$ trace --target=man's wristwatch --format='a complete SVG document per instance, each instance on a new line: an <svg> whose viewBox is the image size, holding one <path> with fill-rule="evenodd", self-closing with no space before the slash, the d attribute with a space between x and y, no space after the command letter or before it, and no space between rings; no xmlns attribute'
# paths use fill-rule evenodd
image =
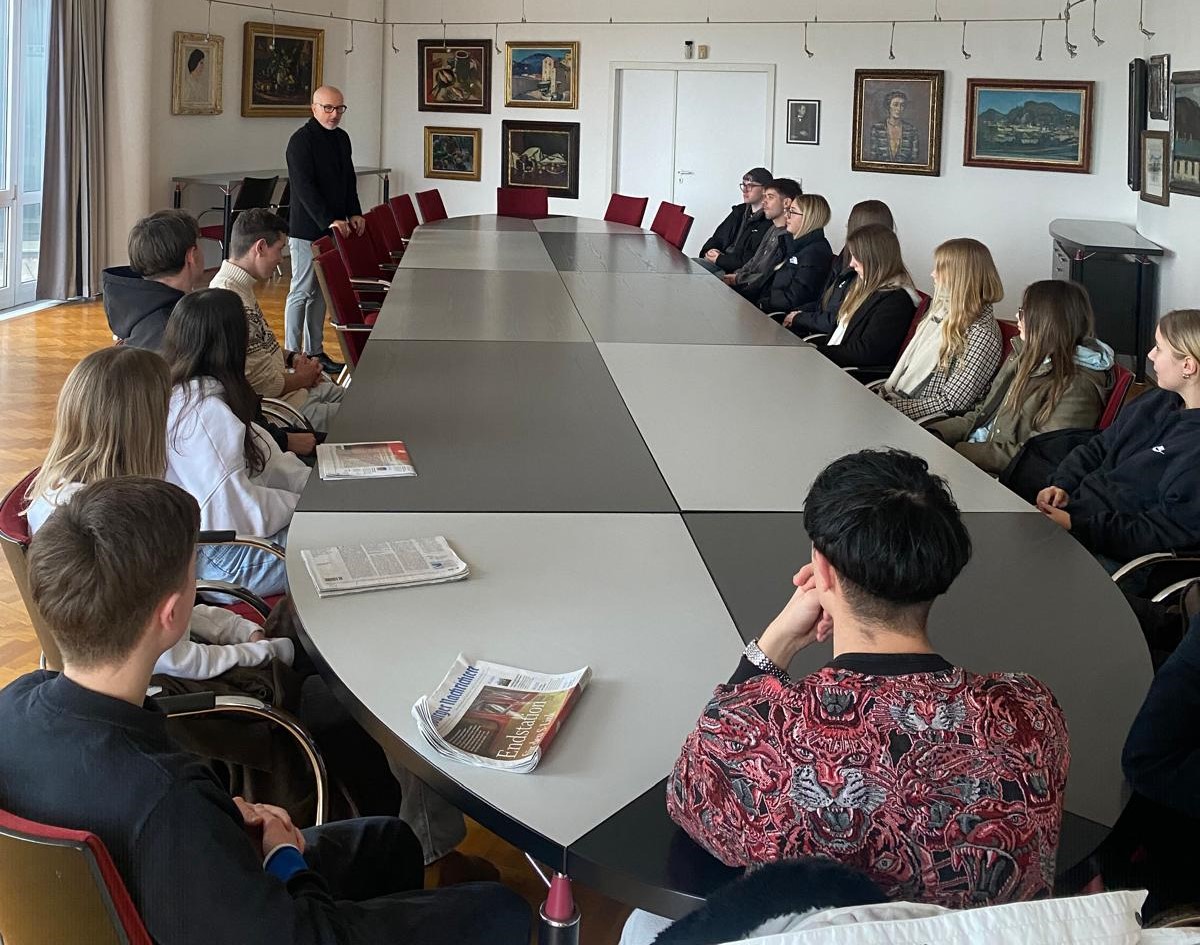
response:
<svg viewBox="0 0 1200 945"><path fill-rule="evenodd" d="M790 682L791 678L787 670L778 666L758 646L757 637L746 645L743 655L752 665L766 673L774 676L784 682Z"/></svg>

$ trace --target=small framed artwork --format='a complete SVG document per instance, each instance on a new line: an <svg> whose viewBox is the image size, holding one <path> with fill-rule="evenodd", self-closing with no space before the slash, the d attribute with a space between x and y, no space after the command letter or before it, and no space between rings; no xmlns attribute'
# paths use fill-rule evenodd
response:
<svg viewBox="0 0 1200 945"><path fill-rule="evenodd" d="M1175 73L1171 78L1171 86L1173 101L1173 116L1171 132L1169 189L1173 192L1192 195L1200 195L1200 71Z"/></svg>
<svg viewBox="0 0 1200 945"><path fill-rule="evenodd" d="M1170 116L1170 54L1151 56L1148 62L1147 83L1147 98L1149 118L1159 120L1168 120Z"/></svg>
<svg viewBox="0 0 1200 945"><path fill-rule="evenodd" d="M787 100L787 143L815 145L820 144L820 100Z"/></svg>
<svg viewBox="0 0 1200 945"><path fill-rule="evenodd" d="M176 31L174 37L173 73L171 111L172 115L221 115L223 108L223 50L224 38L220 36Z"/></svg>
<svg viewBox="0 0 1200 945"><path fill-rule="evenodd" d="M556 122L505 120L502 124L502 142L501 185L507 187L546 187L552 197L578 198L580 145L580 124L576 122Z"/></svg>
<svg viewBox="0 0 1200 945"><path fill-rule="evenodd" d="M937 70L857 70L855 74L855 95L853 119L852 170L938 176L940 171L944 72Z"/></svg>
<svg viewBox="0 0 1200 945"><path fill-rule="evenodd" d="M966 166L1081 173L1089 173L1091 169L1093 82L991 79L968 79L966 130L963 161Z"/></svg>
<svg viewBox="0 0 1200 945"><path fill-rule="evenodd" d="M492 43L490 39L470 40L434 40L418 39L418 107L420 111L491 113Z"/></svg>
<svg viewBox="0 0 1200 945"><path fill-rule="evenodd" d="M573 109L578 107L579 83L579 42L507 42L506 52L505 105L511 107L549 107Z"/></svg>
<svg viewBox="0 0 1200 945"><path fill-rule="evenodd" d="M1141 200L1164 206L1169 205L1170 191L1168 186L1169 148L1169 133L1162 131L1142 131L1141 136Z"/></svg>
<svg viewBox="0 0 1200 945"><path fill-rule="evenodd" d="M244 29L242 100L241 114L246 117L304 117L310 115L313 92L322 84L324 30L266 23L246 22Z"/></svg>
<svg viewBox="0 0 1200 945"><path fill-rule="evenodd" d="M482 130L477 128L428 127L424 128L424 174L425 178L476 181L481 180L481 142Z"/></svg>

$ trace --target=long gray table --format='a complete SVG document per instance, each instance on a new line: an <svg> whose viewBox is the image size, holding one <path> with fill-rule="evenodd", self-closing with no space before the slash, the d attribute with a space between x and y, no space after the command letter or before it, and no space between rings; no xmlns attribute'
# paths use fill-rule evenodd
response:
<svg viewBox="0 0 1200 945"><path fill-rule="evenodd" d="M1068 867L1110 827L1122 807L1121 743L1150 679L1150 662L1133 617L1105 573L1070 537L796 339L653 236L612 230L601 221L525 220L488 216L454 219L417 229L331 432L334 441L404 438L420 474L415 479L328 483L312 477L290 528L289 577L309 652L357 718L414 772L485 825L551 865L629 902L667 915L682 915L734 874L701 850L666 817L662 781L712 689L734 669L743 639L758 633L791 593L790 575L809 557L800 511L810 481L827 462L854 449L892 445L917 452L948 480L965 514L976 556L948 596L934 607L931 632L942 652L972 670L1026 670L1053 686L1066 712L1074 756L1059 864ZM414 730L410 706L440 679L457 652L547 671L592 665L594 680L543 763L530 776L484 772L437 757ZM472 567L471 579L457 584L318 600L295 552L301 548L444 533ZM829 657L827 646L805 650L793 670L809 670Z"/></svg>

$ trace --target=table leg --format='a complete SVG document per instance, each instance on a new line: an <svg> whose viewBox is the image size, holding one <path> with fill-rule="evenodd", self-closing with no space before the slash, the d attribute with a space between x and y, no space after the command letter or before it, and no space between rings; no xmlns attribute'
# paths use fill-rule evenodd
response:
<svg viewBox="0 0 1200 945"><path fill-rule="evenodd" d="M388 173L383 175L382 197L382 201L384 204L388 203L390 192L390 181Z"/></svg>
<svg viewBox="0 0 1200 945"><path fill-rule="evenodd" d="M538 945L579 945L579 931L581 915L573 900L569 877L564 874L556 872L550 884L547 899L539 908Z"/></svg>
<svg viewBox="0 0 1200 945"><path fill-rule="evenodd" d="M223 212L223 230L224 236L222 246L222 260L228 259L232 225L232 195L231 190L224 191Z"/></svg>
<svg viewBox="0 0 1200 945"><path fill-rule="evenodd" d="M180 184L176 183L174 188L173 197L173 207L177 209L181 207L181 196L182 188Z"/></svg>

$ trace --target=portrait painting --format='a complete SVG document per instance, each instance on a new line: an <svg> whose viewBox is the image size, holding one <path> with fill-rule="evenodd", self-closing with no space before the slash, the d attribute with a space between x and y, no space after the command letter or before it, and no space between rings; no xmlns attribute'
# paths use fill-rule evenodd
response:
<svg viewBox="0 0 1200 945"><path fill-rule="evenodd" d="M424 157L424 174L425 178L456 180L481 180L481 142L482 130L477 128L428 127L424 129L425 138Z"/></svg>
<svg viewBox="0 0 1200 945"><path fill-rule="evenodd" d="M579 88L579 42L508 42L506 51L505 105L511 107L532 107L577 108Z"/></svg>
<svg viewBox="0 0 1200 945"><path fill-rule="evenodd" d="M173 72L171 111L172 115L210 115L221 114L223 107L223 36L175 31L174 37Z"/></svg>
<svg viewBox="0 0 1200 945"><path fill-rule="evenodd" d="M942 115L944 73L940 71L912 70L857 70L855 76L855 100L853 120L852 170L937 176L940 172Z"/></svg>
<svg viewBox="0 0 1200 945"><path fill-rule="evenodd" d="M1200 196L1200 71L1179 72L1171 77L1171 86L1173 101L1173 117L1171 131L1169 188L1173 192Z"/></svg>
<svg viewBox="0 0 1200 945"><path fill-rule="evenodd" d="M1068 81L968 79L967 107L964 164L968 166L1087 173L1091 166L1092 110L1095 83L1088 81Z"/></svg>
<svg viewBox="0 0 1200 945"><path fill-rule="evenodd" d="M792 144L801 144L816 145L820 143L820 100L787 100L787 143Z"/></svg>
<svg viewBox="0 0 1200 945"><path fill-rule="evenodd" d="M492 41L487 39L475 40L434 40L418 39L418 109L424 111L491 113L491 100Z"/></svg>
<svg viewBox="0 0 1200 945"><path fill-rule="evenodd" d="M1161 131L1143 131L1141 135L1141 161L1142 179L1140 197L1144 201L1165 206L1169 204L1170 192L1168 184L1168 171L1169 133Z"/></svg>
<svg viewBox="0 0 1200 945"><path fill-rule="evenodd" d="M248 117L304 117L309 115L313 93L322 84L324 31L281 24L246 22L244 37L242 100L242 115Z"/></svg>
<svg viewBox="0 0 1200 945"><path fill-rule="evenodd" d="M526 122L506 119L502 124L502 148L501 185L507 187L546 187L552 197L578 198L580 143L580 124L576 122Z"/></svg>
<svg viewBox="0 0 1200 945"><path fill-rule="evenodd" d="M1149 118L1159 120L1166 120L1170 118L1170 54L1151 56L1148 61L1147 78L1147 98Z"/></svg>

